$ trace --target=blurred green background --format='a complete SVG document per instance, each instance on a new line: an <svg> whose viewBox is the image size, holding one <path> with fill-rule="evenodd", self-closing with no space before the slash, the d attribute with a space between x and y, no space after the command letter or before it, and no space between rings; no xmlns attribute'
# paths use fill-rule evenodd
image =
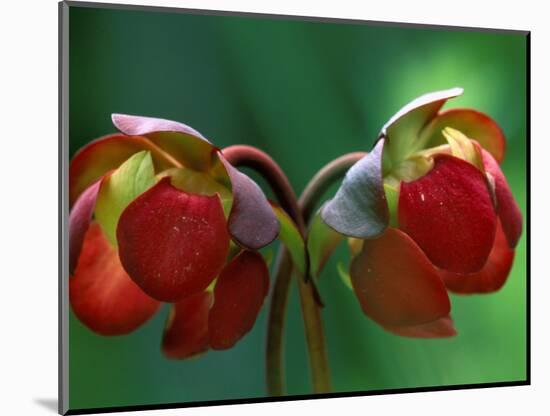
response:
<svg viewBox="0 0 550 416"><path fill-rule="evenodd" d="M322 165L347 152L369 150L382 124L409 100L426 92L458 86L466 88L463 96L448 103L446 107L473 107L491 115L502 126L509 143L503 168L526 215L526 38L523 34L454 31L438 29L313 22L230 16L210 16L70 7L70 154L95 137L114 131L109 114L116 112L154 116L182 121L194 127L221 147L238 143L256 145L277 159L298 193ZM452 296L452 310L459 336L443 340L418 340L401 338L384 332L361 313L357 300L336 275L336 262L348 258L346 247L340 247L321 275L320 289L327 304L323 313L335 392L342 392L522 380L526 379L526 237L522 235L513 270L505 288L490 296ZM267 304L252 331L230 351L210 353L188 361L168 361L161 355L160 341L167 310L166 305L151 321L130 336L107 338L92 334L70 313L70 408L82 408L261 397L265 395L264 362ZM286 354L289 395L311 393L302 322L296 289L293 285L289 308ZM257 179L269 195L264 181Z"/></svg>

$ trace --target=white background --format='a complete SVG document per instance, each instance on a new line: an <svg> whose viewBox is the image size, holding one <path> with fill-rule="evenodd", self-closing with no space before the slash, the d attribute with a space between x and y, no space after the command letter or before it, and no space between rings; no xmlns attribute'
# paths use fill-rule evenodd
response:
<svg viewBox="0 0 550 416"><path fill-rule="evenodd" d="M53 415L57 394L57 142L57 5L55 0L3 1L0 7L0 192L0 320L0 415ZM510 5L502 1L376 1L342 0L327 2L296 0L268 0L261 2L251 0L153 1L136 1L119 2L239 11L393 21L532 30L532 225L532 386L521 387L368 397L146 412L147 415L203 415L222 412L226 415L278 415L282 412L328 414L342 413L367 415L394 414L450 415L479 414L515 415L522 414L549 414L550 372L550 354L549 329L550 279L545 261L548 257L548 174L550 147L549 63L550 47L548 14L543 1L517 1Z"/></svg>

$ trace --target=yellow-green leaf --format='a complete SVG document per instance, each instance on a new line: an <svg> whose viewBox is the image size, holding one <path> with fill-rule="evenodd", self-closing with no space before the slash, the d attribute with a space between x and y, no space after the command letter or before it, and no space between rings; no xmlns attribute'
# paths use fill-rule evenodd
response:
<svg viewBox="0 0 550 416"><path fill-rule="evenodd" d="M361 252L364 241L364 240L353 238L348 238L347 241L348 242L348 246L353 257L357 255Z"/></svg>
<svg viewBox="0 0 550 416"><path fill-rule="evenodd" d="M389 225L392 227L398 227L397 212L399 195L398 190L394 187L388 184L384 184L384 189L388 206L389 212Z"/></svg>
<svg viewBox="0 0 550 416"><path fill-rule="evenodd" d="M155 175L151 155L149 151L141 151L133 155L128 159L116 170L106 177L101 187L97 197L95 211L95 218L102 228L109 241L115 246L117 245L116 236L116 229L120 215L125 208L138 196L155 184Z"/></svg>
<svg viewBox="0 0 550 416"><path fill-rule="evenodd" d="M340 277L345 286L349 288L351 290L353 290L353 288L350 275L348 271L342 262L338 262L337 265L337 270Z"/></svg>
<svg viewBox="0 0 550 416"><path fill-rule="evenodd" d="M460 131L449 127L443 129L442 133L450 146L452 155L468 162L477 167L480 171L484 172L484 166L480 150L469 138Z"/></svg>
<svg viewBox="0 0 550 416"><path fill-rule="evenodd" d="M274 253L272 249L267 249L269 250L266 250L264 254L263 253L264 260L268 268L271 266L273 260L274 254Z"/></svg>
<svg viewBox="0 0 550 416"><path fill-rule="evenodd" d="M320 215L318 213L312 220L307 239L307 246L310 262L310 273L312 277L317 277L321 271L329 257L343 239L343 235L339 233L330 227L322 220Z"/></svg>
<svg viewBox="0 0 550 416"><path fill-rule="evenodd" d="M305 275L307 267L304 241L297 227L294 222L282 208L271 202L272 207L279 222L280 226L279 238L287 248L296 269L303 275Z"/></svg>

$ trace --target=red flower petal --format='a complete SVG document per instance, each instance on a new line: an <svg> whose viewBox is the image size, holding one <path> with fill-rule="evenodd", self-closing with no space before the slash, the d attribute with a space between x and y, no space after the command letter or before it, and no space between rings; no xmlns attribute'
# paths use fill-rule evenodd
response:
<svg viewBox="0 0 550 416"><path fill-rule="evenodd" d="M69 202L71 206L85 189L107 172L116 168L134 154L140 151L147 150L151 152L156 171L160 171L174 166L170 161L168 156L145 138L137 136L131 137L119 134L115 134L102 137L91 142L79 150L70 163L69 174Z"/></svg>
<svg viewBox="0 0 550 416"><path fill-rule="evenodd" d="M267 294L269 285L269 276L267 267L263 258L258 252L243 251L230 262L223 270L216 284L214 291L214 304L210 312L209 319L210 342L212 349L227 349L231 347L247 333L251 330Z"/></svg>
<svg viewBox="0 0 550 416"><path fill-rule="evenodd" d="M176 302L194 293L203 291L219 273L225 262L229 247L229 238L222 206L218 195L206 196L186 193L172 186L167 176L150 189L134 200L121 214L117 228L117 237L121 262L132 279L148 294L156 299L169 302Z"/></svg>
<svg viewBox="0 0 550 416"><path fill-rule="evenodd" d="M188 358L208 350L208 314L213 301L213 293L204 291L190 296L178 302L172 308L166 326L162 343L162 351L168 358L175 359L181 359Z"/></svg>
<svg viewBox="0 0 550 416"><path fill-rule="evenodd" d="M495 121L485 114L475 110L469 109L451 109L441 113L424 128L421 134L421 141L426 141L426 147L433 147L447 142L442 134L442 130L446 127L450 127L459 130L469 138L477 141L481 146L492 154L499 163L503 160L506 146L505 138L501 129Z"/></svg>
<svg viewBox="0 0 550 416"><path fill-rule="evenodd" d="M129 333L136 329L144 323L155 313L159 306L159 302L146 295L129 277L121 266L116 250L109 244L97 223L92 223L88 230L74 275L69 279L70 301L73 311L82 322L93 331L103 335L121 335Z"/></svg>
<svg viewBox="0 0 550 416"><path fill-rule="evenodd" d="M442 338L454 336L457 334L452 320L450 316L447 316L425 324L405 327L386 327L385 329L397 335L401 336L417 338Z"/></svg>
<svg viewBox="0 0 550 416"><path fill-rule="evenodd" d="M506 237L499 222L493 247L485 266L478 272L471 274L459 274L443 271L441 273L447 287L452 292L464 294L479 293L487 293L497 291L503 286L506 281L513 264L514 256L514 250L509 248Z"/></svg>
<svg viewBox="0 0 550 416"><path fill-rule="evenodd" d="M388 228L382 236L373 240L364 240L363 248L360 254L353 259L350 270L352 285L361 305L363 312L372 319L384 327L399 327L426 324L449 314L450 308L450 302L444 285L437 270L433 266L424 253L408 235L395 228Z"/></svg>
<svg viewBox="0 0 550 416"><path fill-rule="evenodd" d="M497 162L488 151L482 150L483 163L486 171L493 176L495 183L495 193L497 205L496 210L500 218L502 226L510 247L514 248L517 244L522 232L522 215L519 207L513 195L505 177Z"/></svg>
<svg viewBox="0 0 550 416"><path fill-rule="evenodd" d="M90 186L80 195L69 215L69 273L73 273L78 261L82 248L83 242L87 231L90 224L100 186L102 181L99 180Z"/></svg>
<svg viewBox="0 0 550 416"><path fill-rule="evenodd" d="M423 177L408 183L402 182L398 205L399 227L413 238L435 265L443 269L459 273L468 273L480 270L486 261L493 245L496 226L496 216L485 176L475 166L455 157L441 154L434 157L434 168Z"/></svg>

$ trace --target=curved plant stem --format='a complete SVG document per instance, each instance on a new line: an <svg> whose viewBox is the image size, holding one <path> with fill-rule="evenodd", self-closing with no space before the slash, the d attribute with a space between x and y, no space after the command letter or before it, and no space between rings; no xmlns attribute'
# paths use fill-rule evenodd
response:
<svg viewBox="0 0 550 416"><path fill-rule="evenodd" d="M285 395L283 363L283 342L286 313L292 270L292 263L288 251L283 247L279 252L275 266L275 285L271 300L271 306L269 316L266 365L267 371L268 393L272 396ZM303 192L299 202L304 222L308 223L322 197L332 184L343 177L349 168L367 153L357 152L344 155L325 165L311 180ZM308 337L308 344L314 343L310 348L310 364L314 373L313 382L314 391L318 393L329 392L331 388L327 354L323 338L316 339L315 334L310 334L306 329L306 337L312 336L311 341ZM307 291L306 286L311 290L313 286L305 284L300 278L300 293ZM311 293L307 297L312 299Z"/></svg>
<svg viewBox="0 0 550 416"><path fill-rule="evenodd" d="M284 347L284 333L289 290L292 274L292 262L288 250L282 246L277 256L274 268L274 286L271 299L268 321L266 351L266 373L267 391L270 396L280 396L285 394Z"/></svg>
<svg viewBox="0 0 550 416"><path fill-rule="evenodd" d="M227 160L235 167L248 167L258 172L268 183L272 189L280 205L294 221L303 235L305 228L303 219L298 205L297 198L288 179L282 170L274 160L268 155L262 151L254 147L245 145L233 145L223 149L222 153Z"/></svg>
<svg viewBox="0 0 550 416"><path fill-rule="evenodd" d="M284 372L283 353L283 336L288 294L292 272L292 261L283 247L277 258L275 267L277 271L274 286L270 309L266 351L266 381L270 395L283 395ZM281 206L295 222L302 236L305 234L305 227L296 196L285 174L272 158L257 148L244 145L233 145L222 150L224 157L235 167L250 167L262 175L267 181L274 192ZM306 334L315 333L314 337L307 335L310 362L318 357L317 349L310 346L310 339L324 338L319 311L314 299L302 299L303 312L305 327L312 329L306 330ZM304 290L300 297L307 297L308 293ZM316 365L312 367L326 367L326 365ZM315 379L316 375L313 371L311 376Z"/></svg>
<svg viewBox="0 0 550 416"><path fill-rule="evenodd" d="M229 162L235 166L248 167L254 169L264 177L272 188L280 204L295 222L301 232L305 237L305 222L310 218L317 203L329 186L344 174L351 165L365 153L355 153L343 156L330 163L315 176L306 188L301 199L302 211L300 207L288 179L280 168L267 154L253 147L241 145L224 148L223 154ZM286 249L281 248L275 266L275 283L270 308L267 339L266 362L268 393L273 396L284 395L283 342L287 303L292 271L292 263ZM298 284L307 341L314 393L329 393L331 388L327 353L319 307L311 280L298 278Z"/></svg>

